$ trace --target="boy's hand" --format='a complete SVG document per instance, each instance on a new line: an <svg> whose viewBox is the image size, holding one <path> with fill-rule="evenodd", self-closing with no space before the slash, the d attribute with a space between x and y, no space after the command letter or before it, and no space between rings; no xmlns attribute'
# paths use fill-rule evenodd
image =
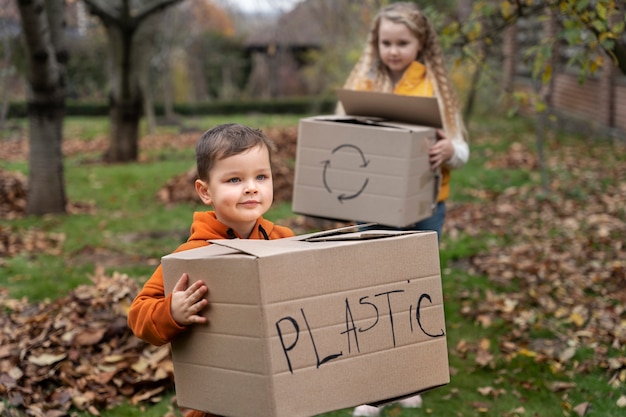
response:
<svg viewBox="0 0 626 417"><path fill-rule="evenodd" d="M196 323L203 324L208 322L207 318L198 314L209 304L204 296L208 291L208 287L200 280L199 280L187 287L189 279L188 274L184 273L177 282L172 292L171 309L171 313L174 319L179 325L184 326Z"/></svg>

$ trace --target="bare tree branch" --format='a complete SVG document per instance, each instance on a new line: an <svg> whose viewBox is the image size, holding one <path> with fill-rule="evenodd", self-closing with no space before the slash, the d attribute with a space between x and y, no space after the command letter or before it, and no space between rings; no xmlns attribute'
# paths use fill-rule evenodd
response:
<svg viewBox="0 0 626 417"><path fill-rule="evenodd" d="M100 18L105 24L109 24L121 27L125 26L130 28L138 26L148 17L165 9L174 4L183 0L147 0L138 6L136 11L132 11L128 0L120 0L116 3L109 0L82 0L88 5L90 12Z"/></svg>

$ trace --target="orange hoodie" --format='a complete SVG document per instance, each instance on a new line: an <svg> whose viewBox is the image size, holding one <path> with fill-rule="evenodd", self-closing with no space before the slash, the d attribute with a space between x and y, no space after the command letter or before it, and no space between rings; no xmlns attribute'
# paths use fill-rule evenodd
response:
<svg viewBox="0 0 626 417"><path fill-rule="evenodd" d="M171 342L176 336L186 329L186 326L181 326L174 321L170 310L171 294L165 298L162 268L160 264L151 277L145 284L143 288L131 304L128 316L128 324L135 335L145 341L158 346ZM218 221L213 211L194 213L189 239L173 252L178 252L209 245L208 239L230 239L239 237L231 228ZM249 239L261 239L268 240L294 236L293 231L286 227L275 225L271 222L260 217L254 227Z"/></svg>

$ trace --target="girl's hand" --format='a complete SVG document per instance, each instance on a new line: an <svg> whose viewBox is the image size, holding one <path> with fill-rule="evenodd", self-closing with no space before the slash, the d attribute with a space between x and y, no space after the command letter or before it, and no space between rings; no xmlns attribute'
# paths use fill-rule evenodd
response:
<svg viewBox="0 0 626 417"><path fill-rule="evenodd" d="M435 170L441 166L445 162L449 160L454 154L454 147L450 139L448 139L443 130L437 130L437 134L438 140L434 145L430 147L429 152L429 160L432 170Z"/></svg>
<svg viewBox="0 0 626 417"><path fill-rule="evenodd" d="M188 274L184 273L177 282L172 292L171 307L171 312L172 316L177 323L182 326L186 326L194 323L203 324L208 322L207 318L198 314L208 305L207 299L203 297L208 291L208 287L200 280L187 287L189 279Z"/></svg>

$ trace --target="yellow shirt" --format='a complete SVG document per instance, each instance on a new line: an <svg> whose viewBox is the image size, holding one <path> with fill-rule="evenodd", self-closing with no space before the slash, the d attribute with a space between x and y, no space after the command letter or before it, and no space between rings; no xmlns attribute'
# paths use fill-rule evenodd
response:
<svg viewBox="0 0 626 417"><path fill-rule="evenodd" d="M420 63L415 61L406 69L403 75L394 88L393 93L401 95L424 96L434 97L434 87L432 83L426 76L426 67ZM450 171L447 167L442 167L441 172L442 172L441 185L438 196L438 201L444 201L449 197L450 191ZM359 90L372 91L374 88L372 80L368 79L364 79L358 81L355 89Z"/></svg>

